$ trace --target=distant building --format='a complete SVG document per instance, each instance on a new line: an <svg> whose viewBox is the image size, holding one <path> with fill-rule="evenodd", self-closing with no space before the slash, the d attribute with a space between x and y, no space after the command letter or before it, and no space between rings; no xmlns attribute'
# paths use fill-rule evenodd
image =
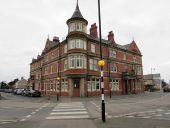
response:
<svg viewBox="0 0 170 128"><path fill-rule="evenodd" d="M152 87L153 88L157 90L161 90L162 86L161 74L160 76L160 74L148 74L143 76L144 78L145 90L147 90Z"/></svg>
<svg viewBox="0 0 170 128"><path fill-rule="evenodd" d="M43 95L56 95L58 91L60 96L77 97L93 96L97 96L101 95L100 76L100 67L98 67L98 62L100 59L100 54L98 33L96 23L92 24L90 30L90 34L87 33L87 29L88 21L84 19L81 13L77 4L75 11L70 19L67 20L68 30L68 34L64 40L60 42L58 37L54 37L52 41L48 38L47 38L44 50L42 52L40 56L39 54L35 60L33 57L30 67L30 86L34 90L40 90ZM117 95L131 93L142 92L144 91L142 61L142 55L135 41L134 40L130 43L126 45L120 45L116 43L114 38L114 34L111 30L108 35L108 40L102 39L102 48L103 58L105 62L104 71L104 87L105 95Z"/></svg>
<svg viewBox="0 0 170 128"><path fill-rule="evenodd" d="M22 79L16 82L14 87L16 88L25 89L27 88L27 83L28 85L26 78L25 80L22 76L21 78Z"/></svg>

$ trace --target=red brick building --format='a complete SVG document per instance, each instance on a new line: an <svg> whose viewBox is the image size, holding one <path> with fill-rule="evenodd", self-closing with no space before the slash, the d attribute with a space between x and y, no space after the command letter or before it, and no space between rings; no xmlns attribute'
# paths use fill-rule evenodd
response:
<svg viewBox="0 0 170 128"><path fill-rule="evenodd" d="M30 65L30 82L33 89L37 89L41 91L43 95L56 95L57 93L61 96L75 97L97 96L101 94L100 79L100 68L97 63L100 59L99 42L98 33L96 24L92 24L90 29L90 33L87 35L87 28L88 22L82 15L77 4L75 11L70 19L67 20L68 30L68 34L65 40L60 42L58 37L54 37L53 40L47 39L44 50L42 51L41 55L38 55L36 59L33 59ZM116 43L114 39L114 35L111 30L108 35L108 40L102 39L102 46L103 58L105 62L104 71L104 87L105 95L117 95L130 93L143 92L144 90L143 78L142 63L142 55L134 40L130 44L124 45L120 45Z"/></svg>

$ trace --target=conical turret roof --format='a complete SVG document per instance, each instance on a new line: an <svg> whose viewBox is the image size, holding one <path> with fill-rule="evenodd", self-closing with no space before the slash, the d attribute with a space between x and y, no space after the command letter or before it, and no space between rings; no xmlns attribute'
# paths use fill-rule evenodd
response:
<svg viewBox="0 0 170 128"><path fill-rule="evenodd" d="M71 18L83 18L82 14L81 13L79 8L78 1L77 2L76 8Z"/></svg>
<svg viewBox="0 0 170 128"><path fill-rule="evenodd" d="M84 18L81 13L80 8L79 10L78 0L77 1L77 3L76 8L71 18L67 20L67 25L69 21L70 22L72 20L82 20L86 22L88 25L88 21L85 19Z"/></svg>

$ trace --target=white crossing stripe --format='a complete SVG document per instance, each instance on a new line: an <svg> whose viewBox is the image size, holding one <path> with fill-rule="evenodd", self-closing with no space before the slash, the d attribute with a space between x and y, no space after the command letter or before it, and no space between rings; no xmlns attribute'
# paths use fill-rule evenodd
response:
<svg viewBox="0 0 170 128"><path fill-rule="evenodd" d="M76 116L53 116L45 118L47 119L80 119L89 118L89 116L87 115L78 115L80 116L74 115Z"/></svg>
<svg viewBox="0 0 170 128"><path fill-rule="evenodd" d="M85 111L87 109L83 108L73 108L71 109L55 109L52 111L59 111L57 112L66 111Z"/></svg>
<svg viewBox="0 0 170 128"><path fill-rule="evenodd" d="M88 112L86 111L81 111L77 112L76 111L72 112L54 112L49 115L61 115L74 114L88 114Z"/></svg>
<svg viewBox="0 0 170 128"><path fill-rule="evenodd" d="M49 120L52 119L56 120L67 119L83 119L90 118L88 114L87 110L82 102L73 102L69 103L60 103L55 107L54 108L48 117L45 118Z"/></svg>
<svg viewBox="0 0 170 128"><path fill-rule="evenodd" d="M75 108L84 108L84 106L58 106L54 108L57 109L70 109L74 107Z"/></svg>

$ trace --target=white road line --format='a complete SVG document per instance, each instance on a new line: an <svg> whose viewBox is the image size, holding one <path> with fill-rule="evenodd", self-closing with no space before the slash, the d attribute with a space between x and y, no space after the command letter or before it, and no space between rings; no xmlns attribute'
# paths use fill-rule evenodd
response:
<svg viewBox="0 0 170 128"><path fill-rule="evenodd" d="M74 116L56 116L46 117L46 119L78 119L89 118L89 116L87 115L81 115L77 116L78 115Z"/></svg>
<svg viewBox="0 0 170 128"><path fill-rule="evenodd" d="M62 107L64 106L60 107L62 106L58 106L54 108L57 109L64 109L77 108L84 108L84 106L72 106Z"/></svg>
<svg viewBox="0 0 170 128"><path fill-rule="evenodd" d="M27 119L22 119L20 120L21 122L26 120Z"/></svg>
<svg viewBox="0 0 170 128"><path fill-rule="evenodd" d="M151 116L145 116L143 117L139 117L142 118L151 118Z"/></svg>
<svg viewBox="0 0 170 128"><path fill-rule="evenodd" d="M41 109L38 109L34 111L36 111L36 112L40 110Z"/></svg>
<svg viewBox="0 0 170 128"><path fill-rule="evenodd" d="M161 114L157 114L159 115L155 115L153 116L159 117L163 115Z"/></svg>
<svg viewBox="0 0 170 128"><path fill-rule="evenodd" d="M33 112L30 114L35 114L37 112Z"/></svg>
<svg viewBox="0 0 170 128"><path fill-rule="evenodd" d="M0 124L5 124L10 123L12 122L0 122Z"/></svg>
<svg viewBox="0 0 170 128"><path fill-rule="evenodd" d="M17 120L0 120L0 122L17 122Z"/></svg>
<svg viewBox="0 0 170 128"><path fill-rule="evenodd" d="M162 109L158 109L155 111L159 111L160 112L165 110Z"/></svg>
<svg viewBox="0 0 170 128"><path fill-rule="evenodd" d="M67 115L72 114L88 114L88 112L86 111L81 111L79 112L75 111L73 112L54 112L49 114L52 115L66 115L69 114Z"/></svg>
<svg viewBox="0 0 170 128"><path fill-rule="evenodd" d="M51 111L55 112L59 112L70 111L85 111L87 109L84 108L76 109L72 108L74 109L55 109Z"/></svg>
<svg viewBox="0 0 170 128"><path fill-rule="evenodd" d="M32 117L31 116L31 115L27 115L26 118Z"/></svg>
<svg viewBox="0 0 170 128"><path fill-rule="evenodd" d="M163 114L169 115L170 113L168 112L169 113L165 113Z"/></svg>

